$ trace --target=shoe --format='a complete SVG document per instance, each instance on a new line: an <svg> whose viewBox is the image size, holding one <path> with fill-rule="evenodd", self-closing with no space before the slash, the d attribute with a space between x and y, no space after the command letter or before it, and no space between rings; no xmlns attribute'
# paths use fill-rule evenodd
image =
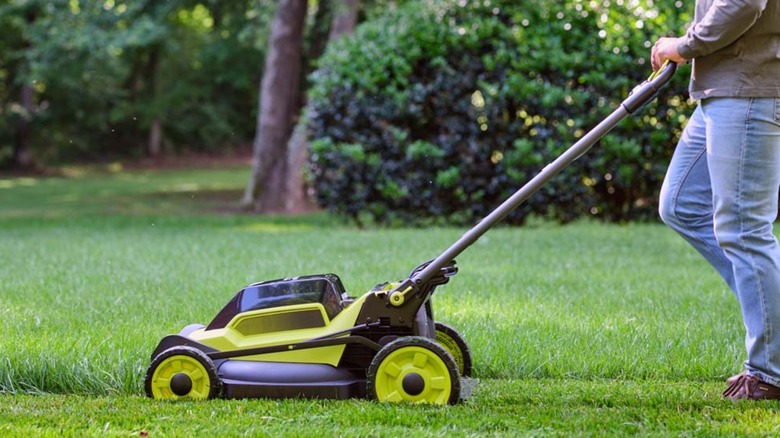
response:
<svg viewBox="0 0 780 438"><path fill-rule="evenodd" d="M780 387L775 386L762 381L756 376L752 376L745 373L735 376L736 378L723 393L723 397L733 400L747 399L754 400L775 400L780 399Z"/></svg>
<svg viewBox="0 0 780 438"><path fill-rule="evenodd" d="M747 375L747 370L744 370L738 374L732 376L727 379L727 386L731 386L732 385L740 378L746 375Z"/></svg>

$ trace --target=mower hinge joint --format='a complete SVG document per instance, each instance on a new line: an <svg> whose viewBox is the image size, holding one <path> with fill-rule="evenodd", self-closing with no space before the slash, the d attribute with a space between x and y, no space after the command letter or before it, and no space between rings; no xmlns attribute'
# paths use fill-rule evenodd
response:
<svg viewBox="0 0 780 438"><path fill-rule="evenodd" d="M407 295L412 294L417 289L413 283L408 279L389 292L388 297L388 301L391 306L398 307L402 306L406 301Z"/></svg>

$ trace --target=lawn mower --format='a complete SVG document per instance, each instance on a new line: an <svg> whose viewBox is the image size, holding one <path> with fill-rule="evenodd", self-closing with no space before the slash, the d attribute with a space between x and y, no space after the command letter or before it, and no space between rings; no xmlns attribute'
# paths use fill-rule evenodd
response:
<svg viewBox="0 0 780 438"><path fill-rule="evenodd" d="M434 319L431 298L437 287L446 284L457 271L455 258L528 198L545 183L584 153L623 119L653 100L674 74L677 65L668 62L664 67L635 88L617 109L437 257L418 266L403 280L379 284L358 298L349 297L339 277L333 274L311 275L253 283L240 290L207 325L191 324L177 334L164 337L153 351L144 382L146 394L154 399L263 398L320 398L339 399L362 397L389 402L420 402L438 404L454 404L469 394L468 382L472 372L472 356L467 343L455 329Z"/></svg>

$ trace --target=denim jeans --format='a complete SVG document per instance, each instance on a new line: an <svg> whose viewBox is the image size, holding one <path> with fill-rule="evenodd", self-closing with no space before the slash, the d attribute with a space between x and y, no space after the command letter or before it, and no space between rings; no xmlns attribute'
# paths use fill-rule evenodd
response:
<svg viewBox="0 0 780 438"><path fill-rule="evenodd" d="M780 247L773 233L773 224L778 214L778 190L780 186L780 98L708 98L703 100L694 112L683 133L672 158L661 191L659 210L662 220L690 243L716 270L735 294L740 304L746 333L745 341L747 352L745 370L771 384L780 385Z"/></svg>

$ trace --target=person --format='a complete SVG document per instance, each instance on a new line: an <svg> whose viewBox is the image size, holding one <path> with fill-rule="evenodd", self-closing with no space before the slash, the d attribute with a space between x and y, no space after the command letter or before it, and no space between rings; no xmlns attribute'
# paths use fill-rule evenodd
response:
<svg viewBox="0 0 780 438"><path fill-rule="evenodd" d="M778 190L780 186L780 0L696 0L693 22L683 36L658 38L651 51L651 64L656 71L666 59L679 63L692 62L689 93L698 104L684 130L671 160L661 189L659 211L662 220L681 235L714 267L738 299L746 332L745 341L747 355L742 372L728 379L723 396L730 399L780 399L780 248L773 232L773 225L778 213Z"/></svg>

